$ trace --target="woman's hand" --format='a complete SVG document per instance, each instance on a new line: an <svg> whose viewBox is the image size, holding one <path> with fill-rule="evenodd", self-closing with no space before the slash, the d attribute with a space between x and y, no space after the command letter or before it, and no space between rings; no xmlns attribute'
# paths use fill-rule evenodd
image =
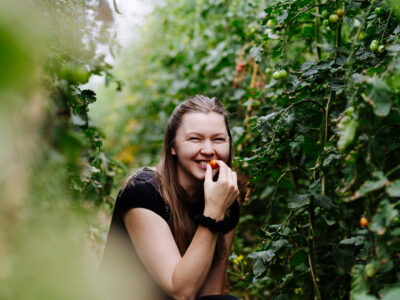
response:
<svg viewBox="0 0 400 300"><path fill-rule="evenodd" d="M218 221L223 219L226 211L232 204L239 195L239 191L237 183L237 176L236 172L232 171L222 160L218 160L219 168L219 178L215 183L212 178L212 170L211 166L207 163L206 175L205 173L204 190L205 202L204 215L215 219Z"/></svg>

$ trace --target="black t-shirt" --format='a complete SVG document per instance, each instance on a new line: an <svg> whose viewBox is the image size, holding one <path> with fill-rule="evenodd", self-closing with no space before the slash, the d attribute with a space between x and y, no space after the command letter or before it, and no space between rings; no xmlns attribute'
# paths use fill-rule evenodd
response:
<svg viewBox="0 0 400 300"><path fill-rule="evenodd" d="M132 208L146 208L156 213L169 224L170 216L169 208L159 192L155 172L148 168L144 168L135 175L119 193L117 197L108 234L100 270L100 276L101 284L113 299L123 300L142 299L152 299L156 300L172 299L162 291L150 276L138 257L131 241L123 220L124 214ZM232 230L236 225L239 218L239 206L236 201L232 206L231 211L232 223ZM204 204L190 205L188 214L203 214Z"/></svg>

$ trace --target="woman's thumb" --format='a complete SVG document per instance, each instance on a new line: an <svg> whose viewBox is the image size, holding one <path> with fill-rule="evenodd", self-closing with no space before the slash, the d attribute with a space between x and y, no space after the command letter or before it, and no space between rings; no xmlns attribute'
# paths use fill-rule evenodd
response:
<svg viewBox="0 0 400 300"><path fill-rule="evenodd" d="M206 166L205 181L212 181L212 169L210 165L211 164L207 164Z"/></svg>

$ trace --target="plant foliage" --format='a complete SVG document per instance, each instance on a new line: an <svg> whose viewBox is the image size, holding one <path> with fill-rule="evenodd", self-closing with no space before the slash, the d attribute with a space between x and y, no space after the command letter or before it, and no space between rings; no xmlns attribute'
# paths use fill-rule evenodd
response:
<svg viewBox="0 0 400 300"><path fill-rule="evenodd" d="M230 112L236 159L235 166L248 181L246 188L246 203L238 230L230 270L231 288L245 299L391 299L399 295L400 270L399 250L400 156L400 114L399 105L400 79L399 8L397 2L353 0L341 1L274 1L204 0L200 1L165 1L155 8L142 32L141 43L126 53L122 65L116 68L125 71L121 77L127 86L118 97L135 99L118 109L120 129L136 120L128 132L106 133L117 140L129 133L129 139L114 148L117 154L130 146L137 166L156 162L168 116L176 105L186 97L197 93L219 97ZM365 228L360 226L360 217L366 217L370 224Z"/></svg>

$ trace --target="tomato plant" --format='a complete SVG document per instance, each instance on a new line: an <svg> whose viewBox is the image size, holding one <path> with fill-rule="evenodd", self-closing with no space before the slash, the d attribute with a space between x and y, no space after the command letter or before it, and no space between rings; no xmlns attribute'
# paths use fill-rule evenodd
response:
<svg viewBox="0 0 400 300"><path fill-rule="evenodd" d="M136 165L157 161L163 131L169 115L182 98L198 93L215 96L222 100L229 112L235 151L234 168L240 173L244 202L241 220L238 226L229 273L231 288L240 298L250 299L379 299L396 292L400 276L398 215L400 191L399 122L399 71L400 31L399 12L390 1L232 1L205 1L195 4L189 1L166 1L165 5L154 10L152 20L146 26L147 33L123 63L121 74L125 74L126 91L117 97L122 104L134 93L135 101L119 107L119 118L111 128L126 128L132 118L138 123L131 132L110 130L107 134L119 142L128 134L128 142L135 146ZM368 230L360 227L360 215L369 218ZM378 16L374 9L383 6L385 11ZM237 68L243 62L246 68ZM247 259L239 261L240 254Z"/></svg>

